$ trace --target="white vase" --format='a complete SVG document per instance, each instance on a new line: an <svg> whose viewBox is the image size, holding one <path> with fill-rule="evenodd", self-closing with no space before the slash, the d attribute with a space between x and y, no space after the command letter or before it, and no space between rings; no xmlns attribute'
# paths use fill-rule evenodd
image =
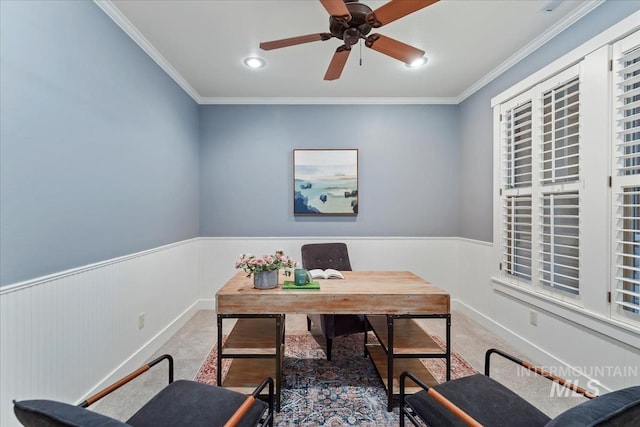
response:
<svg viewBox="0 0 640 427"><path fill-rule="evenodd" d="M278 283L279 275L279 270L273 270L269 271L254 273L253 277L254 281L254 287L258 289L272 289L277 287Z"/></svg>

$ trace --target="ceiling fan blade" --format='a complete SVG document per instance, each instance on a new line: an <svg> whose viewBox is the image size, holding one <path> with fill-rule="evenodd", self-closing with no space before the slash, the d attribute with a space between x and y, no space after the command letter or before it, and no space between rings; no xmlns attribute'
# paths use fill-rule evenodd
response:
<svg viewBox="0 0 640 427"><path fill-rule="evenodd" d="M326 73L323 80L335 80L340 77L345 65L351 51L351 46L343 45L338 47L332 58Z"/></svg>
<svg viewBox="0 0 640 427"><path fill-rule="evenodd" d="M376 33L367 37L365 44L367 47L394 58L407 64L411 64L414 61L424 56L425 52L419 49L396 40Z"/></svg>
<svg viewBox="0 0 640 427"><path fill-rule="evenodd" d="M260 48L264 50L269 50L281 48L300 44L318 41L324 41L328 40L333 37L330 33L319 33L317 34L312 34L294 37L283 39L260 43Z"/></svg>
<svg viewBox="0 0 640 427"><path fill-rule="evenodd" d="M367 23L374 28L380 27L419 10L439 1L440 0L390 0L389 2L376 9L367 15Z"/></svg>
<svg viewBox="0 0 640 427"><path fill-rule="evenodd" d="M351 20L351 15L345 4L343 0L320 0L320 1L330 15L334 18L345 23Z"/></svg>

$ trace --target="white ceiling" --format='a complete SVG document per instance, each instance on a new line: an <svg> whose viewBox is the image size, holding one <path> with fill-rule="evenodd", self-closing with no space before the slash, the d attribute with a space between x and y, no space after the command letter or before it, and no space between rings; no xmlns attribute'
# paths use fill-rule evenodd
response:
<svg viewBox="0 0 640 427"><path fill-rule="evenodd" d="M373 31L425 50L430 62L420 69L409 69L401 62L362 46L362 65L359 65L360 48L355 45L340 79L324 82L323 78L335 49L343 43L336 38L268 51L259 50L259 42L328 31L329 15L318 0L96 0L97 4L142 47L199 103L288 102L299 100L306 102L459 102L598 5L603 0L443 0ZM251 71L242 64L246 56L259 56L267 60L266 68ZM362 0L374 10L387 1ZM541 10L550 3L556 7L553 12L545 13Z"/></svg>

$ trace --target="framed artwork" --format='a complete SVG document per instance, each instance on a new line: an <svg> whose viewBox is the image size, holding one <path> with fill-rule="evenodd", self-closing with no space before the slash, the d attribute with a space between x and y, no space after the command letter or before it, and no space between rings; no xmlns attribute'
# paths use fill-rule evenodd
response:
<svg viewBox="0 0 640 427"><path fill-rule="evenodd" d="M358 211L358 149L293 149L294 187L293 191L294 203L294 215L357 215Z"/></svg>

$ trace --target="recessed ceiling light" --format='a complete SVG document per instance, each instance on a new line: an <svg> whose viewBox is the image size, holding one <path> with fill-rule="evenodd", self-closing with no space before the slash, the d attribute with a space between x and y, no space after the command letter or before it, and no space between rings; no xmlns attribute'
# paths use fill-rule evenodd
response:
<svg viewBox="0 0 640 427"><path fill-rule="evenodd" d="M263 68L266 64L264 60L262 58L256 57L248 57L243 60L244 63L248 68L255 69Z"/></svg>
<svg viewBox="0 0 640 427"><path fill-rule="evenodd" d="M410 64L405 64L406 67L411 68L418 68L424 65L428 62L428 58L426 57L422 57L415 60Z"/></svg>
<svg viewBox="0 0 640 427"><path fill-rule="evenodd" d="M540 10L541 12L546 13L550 13L554 11L560 4L563 0L547 0L543 5L543 6Z"/></svg>

